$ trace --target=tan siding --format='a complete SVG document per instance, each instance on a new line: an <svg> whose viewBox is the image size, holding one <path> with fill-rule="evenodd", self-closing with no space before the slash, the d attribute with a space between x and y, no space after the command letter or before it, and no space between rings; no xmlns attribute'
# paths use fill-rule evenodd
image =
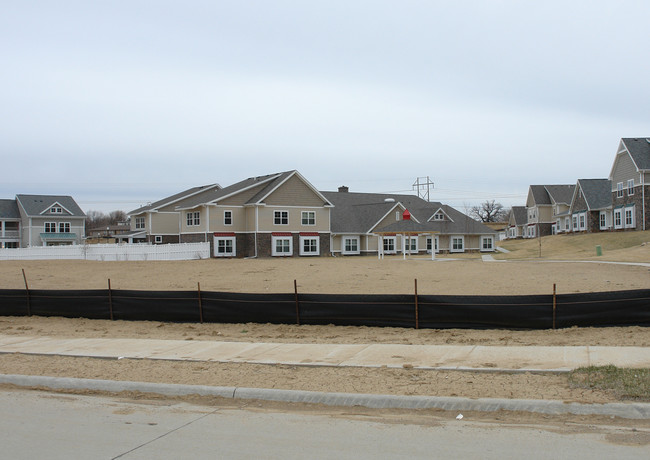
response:
<svg viewBox="0 0 650 460"><path fill-rule="evenodd" d="M155 235L160 234L178 234L179 228L179 213L159 213L151 213L151 228L148 227L149 223L148 216L145 220L145 225L147 228L149 234Z"/></svg>
<svg viewBox="0 0 650 460"><path fill-rule="evenodd" d="M295 175L290 178L264 200L267 205L281 205L304 206L323 206L325 201L321 198L298 177Z"/></svg>
<svg viewBox="0 0 650 460"><path fill-rule="evenodd" d="M284 232L325 232L329 231L329 210L324 208L285 208L281 206L268 206L259 208L259 231ZM274 211L287 211L289 216L289 225L274 225ZM315 212L315 225L302 226L302 211L311 211Z"/></svg>
<svg viewBox="0 0 650 460"><path fill-rule="evenodd" d="M246 213L246 209L242 207L237 207L220 206L216 207L209 207L210 217L210 221L209 232L243 232L247 230ZM224 211L232 211L232 225L226 225L224 222Z"/></svg>
<svg viewBox="0 0 650 460"><path fill-rule="evenodd" d="M380 222L380 223L374 228L378 230L388 225L393 224L401 220L402 212L401 208L396 208L389 212ZM399 219L396 218L399 214Z"/></svg>
<svg viewBox="0 0 650 460"><path fill-rule="evenodd" d="M245 205L248 201L261 191L261 190L269 184L264 183L257 186L247 190L243 191L232 196L222 200L218 200L219 205L241 206Z"/></svg>

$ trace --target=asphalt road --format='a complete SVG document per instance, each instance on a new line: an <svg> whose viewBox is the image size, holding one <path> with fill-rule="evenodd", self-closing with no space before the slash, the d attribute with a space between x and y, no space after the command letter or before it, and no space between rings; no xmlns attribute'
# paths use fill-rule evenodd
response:
<svg viewBox="0 0 650 460"><path fill-rule="evenodd" d="M21 390L2 390L0 394L0 458L23 459L45 458L52 459L178 459L182 458L207 459L317 459L478 458L519 459L646 458L649 446L629 444L629 431L615 427L581 433L574 430L552 429L537 426L485 424L464 419L443 421L438 419L416 424L362 417L263 409L195 405L175 400L135 400L106 396L92 396Z"/></svg>

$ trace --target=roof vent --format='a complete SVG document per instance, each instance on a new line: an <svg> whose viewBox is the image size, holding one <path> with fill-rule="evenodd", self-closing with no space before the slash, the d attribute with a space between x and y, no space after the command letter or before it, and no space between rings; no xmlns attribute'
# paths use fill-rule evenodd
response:
<svg viewBox="0 0 650 460"><path fill-rule="evenodd" d="M342 193L346 193L349 192L349 187L347 186L341 186L338 188L338 192Z"/></svg>
<svg viewBox="0 0 650 460"><path fill-rule="evenodd" d="M393 198L386 198L385 197L384 202L391 203L395 202L395 199Z"/></svg>

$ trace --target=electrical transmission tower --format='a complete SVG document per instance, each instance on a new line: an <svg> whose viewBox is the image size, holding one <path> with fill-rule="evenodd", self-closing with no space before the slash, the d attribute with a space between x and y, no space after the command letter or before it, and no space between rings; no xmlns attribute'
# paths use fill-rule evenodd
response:
<svg viewBox="0 0 650 460"><path fill-rule="evenodd" d="M419 197L429 202L430 200L430 192L434 187L434 183L430 180L429 175L425 177L418 177L413 185L413 189L417 191Z"/></svg>

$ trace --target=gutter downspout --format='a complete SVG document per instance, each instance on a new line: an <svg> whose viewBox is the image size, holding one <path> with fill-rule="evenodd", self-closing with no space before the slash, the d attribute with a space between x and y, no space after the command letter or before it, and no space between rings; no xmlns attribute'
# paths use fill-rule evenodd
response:
<svg viewBox="0 0 650 460"><path fill-rule="evenodd" d="M255 222L254 243L254 257L257 258L258 256L258 241L257 236L258 238L259 216L258 212L260 207L256 206L255 207Z"/></svg>

